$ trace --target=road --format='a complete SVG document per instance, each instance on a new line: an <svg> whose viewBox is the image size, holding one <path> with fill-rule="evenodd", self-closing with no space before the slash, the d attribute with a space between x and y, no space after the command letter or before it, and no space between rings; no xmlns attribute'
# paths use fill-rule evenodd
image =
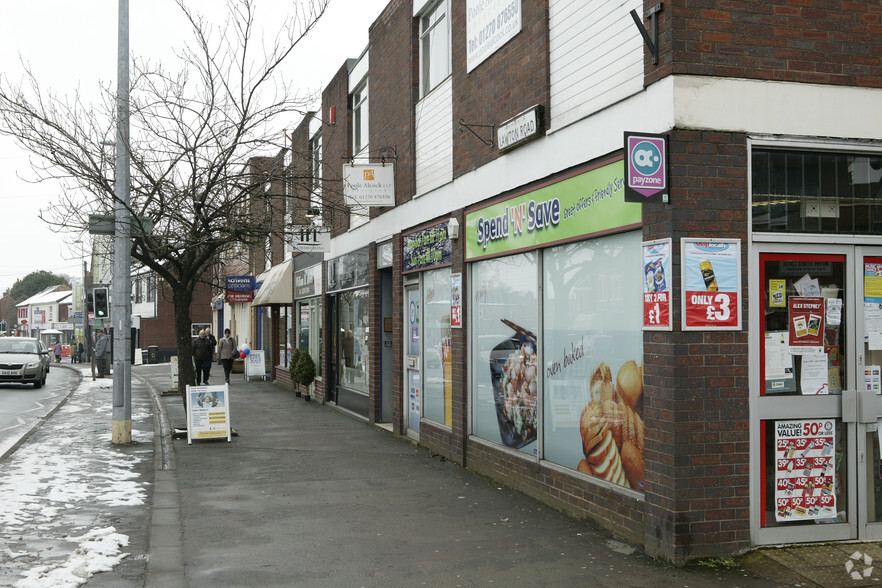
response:
<svg viewBox="0 0 882 588"><path fill-rule="evenodd" d="M77 373L72 370L53 365L47 378L46 385L36 390L32 385L0 384L0 458L5 457L7 453L13 449L19 441L29 433L38 422L54 411L70 393L78 379Z"/></svg>

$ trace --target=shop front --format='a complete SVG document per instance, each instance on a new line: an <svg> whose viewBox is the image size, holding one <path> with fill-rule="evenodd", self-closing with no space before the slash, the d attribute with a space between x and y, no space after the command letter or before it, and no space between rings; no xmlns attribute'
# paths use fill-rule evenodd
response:
<svg viewBox="0 0 882 588"><path fill-rule="evenodd" d="M639 500L644 489L643 360L641 245L641 205L624 202L623 163L621 156L583 167L518 193L465 211L465 256L468 268L469 386L469 465L490 471L500 456L565 474L576 480Z"/></svg>
<svg viewBox="0 0 882 588"><path fill-rule="evenodd" d="M404 396L407 407L404 430L408 436L419 440L420 422L425 419L449 434L452 426L452 394L451 303L454 284L451 272L452 242L448 232L449 220L402 234L402 273L404 277L404 347L406 354L404 379L405 385Z"/></svg>
<svg viewBox="0 0 882 588"><path fill-rule="evenodd" d="M255 349L263 350L266 370L273 381L280 372L287 377L287 361L288 355L287 344L291 321L291 311L293 303L293 259L289 258L258 276L256 280L257 291L252 302L255 313Z"/></svg>
<svg viewBox="0 0 882 588"><path fill-rule="evenodd" d="M323 318L322 309L322 265L319 263L294 272L294 292L295 306L294 317L296 321L296 327L293 332L295 344L297 349L308 352L317 367L317 380L321 383L322 339L322 322ZM289 350L292 348L289 334ZM287 332L292 333L290 324Z"/></svg>
<svg viewBox="0 0 882 588"><path fill-rule="evenodd" d="M369 411L371 340L370 326L369 253L367 247L359 250L328 260L327 275L327 290L329 299L331 334L329 342L329 370L331 381L327 399L341 408L367 420Z"/></svg>
<svg viewBox="0 0 882 588"><path fill-rule="evenodd" d="M816 150L753 143L751 153L752 247L750 263L752 300L751 383L754 410L751 431L752 461L751 524L755 544L882 539L882 460L879 431L882 416L882 240L880 236L882 209L876 202L882 171L882 154L831 148Z"/></svg>

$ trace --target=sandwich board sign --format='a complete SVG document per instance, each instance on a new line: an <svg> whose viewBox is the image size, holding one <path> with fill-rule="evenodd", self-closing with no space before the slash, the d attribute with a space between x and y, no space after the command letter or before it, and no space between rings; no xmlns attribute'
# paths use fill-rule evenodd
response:
<svg viewBox="0 0 882 588"><path fill-rule="evenodd" d="M249 381L253 378L267 379L267 376L263 350L251 350L244 360L245 364L245 377L246 381Z"/></svg>
<svg viewBox="0 0 882 588"><path fill-rule="evenodd" d="M229 409L229 386L225 384L212 386L187 386L187 430L188 446L194 440L226 438L230 443L232 434Z"/></svg>

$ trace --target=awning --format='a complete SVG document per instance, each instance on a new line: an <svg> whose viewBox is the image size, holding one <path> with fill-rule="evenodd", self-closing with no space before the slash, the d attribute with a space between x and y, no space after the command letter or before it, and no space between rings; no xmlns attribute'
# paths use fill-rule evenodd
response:
<svg viewBox="0 0 882 588"><path fill-rule="evenodd" d="M263 283L255 294L252 306L287 305L293 305L293 283L292 279L293 257L275 266L257 277L256 282Z"/></svg>

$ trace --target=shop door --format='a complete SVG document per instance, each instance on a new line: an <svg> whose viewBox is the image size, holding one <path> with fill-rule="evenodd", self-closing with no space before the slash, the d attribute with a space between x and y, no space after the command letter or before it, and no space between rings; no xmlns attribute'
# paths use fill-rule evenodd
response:
<svg viewBox="0 0 882 588"><path fill-rule="evenodd" d="M882 249L838 245L770 247L757 255L761 301L757 299L758 345L758 401L760 484L758 543L783 543L882 538L882 475L878 428L882 412L882 397L879 376L882 351Z"/></svg>
<svg viewBox="0 0 882 588"><path fill-rule="evenodd" d="M407 435L417 437L419 433L420 420L421 414L420 346L421 330L420 291L418 286L407 286L405 290L405 298L406 306L404 315L407 319L405 325L406 372L405 383L405 397L407 401Z"/></svg>

